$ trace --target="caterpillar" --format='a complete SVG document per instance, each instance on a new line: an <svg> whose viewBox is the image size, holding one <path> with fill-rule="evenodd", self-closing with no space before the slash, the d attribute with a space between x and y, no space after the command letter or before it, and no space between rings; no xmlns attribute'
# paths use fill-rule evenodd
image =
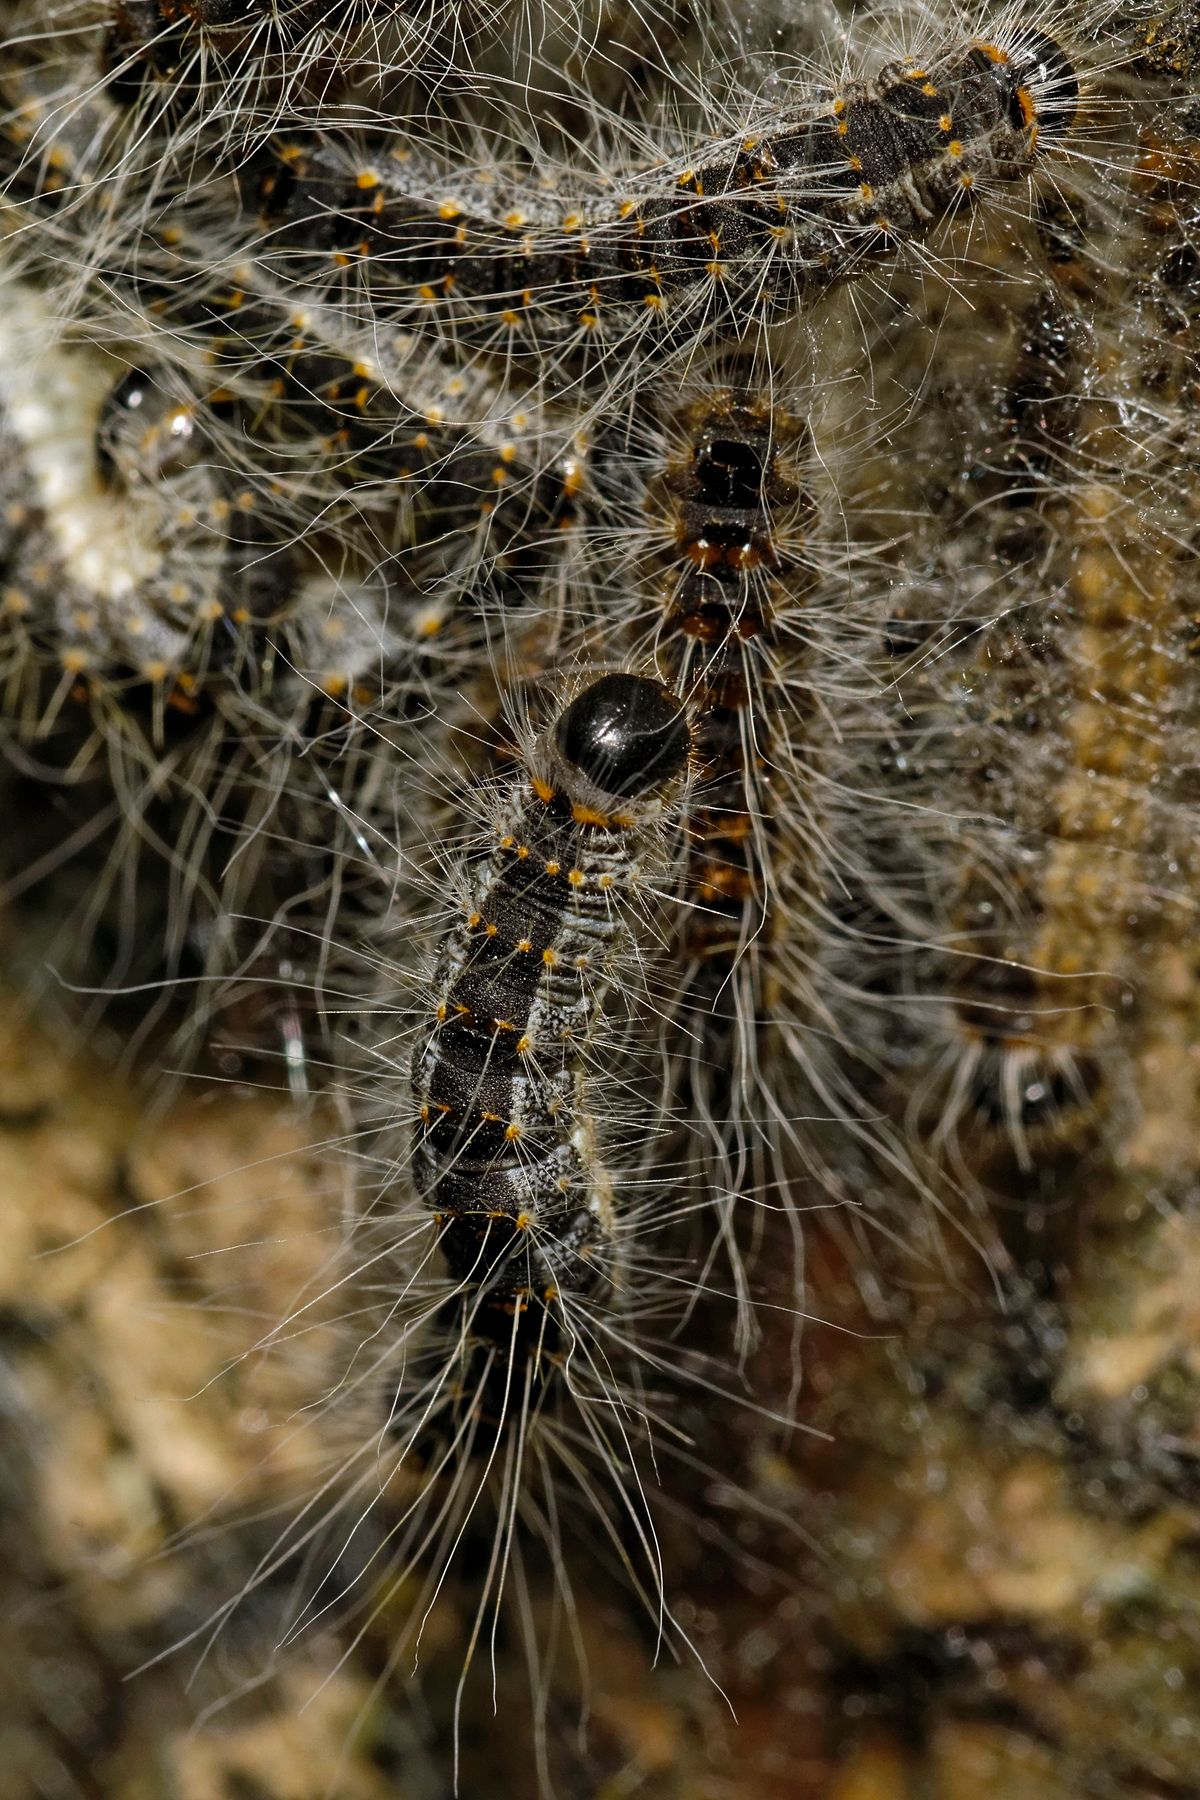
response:
<svg viewBox="0 0 1200 1800"><path fill-rule="evenodd" d="M308 786L295 760L308 743L327 746L309 765L314 779L360 715L386 711L390 730L426 709L478 647L487 610L522 602L564 538L580 481L576 422L505 411L493 385L393 346L398 363L355 362L330 347L319 316L306 324L292 312L287 352L247 367L213 334L174 338L175 353L140 366L129 319L100 313L101 344L58 319L52 301L32 282L9 281L0 385L5 457L6 584L0 638L7 678L10 753L73 785L81 796L60 811L66 846L83 830L104 767L124 791L127 826L113 843L113 873L139 838L143 857L187 840L195 874L174 888L171 967L190 960L203 930L186 897L232 914L262 908L257 852L232 857L241 832L261 848L265 819L286 836L287 786ZM230 953L226 925L210 936L199 965L212 978ZM410 402L402 409L391 391L407 352ZM83 927L60 967L73 968L93 929ZM120 983L121 958L107 971L84 967L87 977ZM59 865L51 845L30 863L52 873ZM324 508L323 529L312 530L310 509ZM263 466L296 474L263 479Z"/></svg>
<svg viewBox="0 0 1200 1800"><path fill-rule="evenodd" d="M912 57L818 97L794 120L747 132L679 169L635 176L614 198L582 188L554 208L535 190L516 188L497 203L491 170L478 178L488 201L486 211L457 176L424 169L408 145L355 153L330 142L283 141L269 147L251 199L269 228L259 254L286 279L300 275L342 295L341 303L498 348L607 346L634 336L642 349L675 346L698 330L711 334L787 317L850 274L914 241L993 182L1020 182L1072 128L1079 95L1079 77L1064 48L1046 35L1027 31L1008 46L976 41L922 61Z"/></svg>
<svg viewBox="0 0 1200 1800"><path fill-rule="evenodd" d="M617 17L594 0L576 0L548 19L532 7L475 0L303 0L280 5L261 0L198 0L184 7L173 0L140 0L90 9L104 17L103 57L128 103L140 98L146 83L171 84L172 95L199 93L218 76L227 83L244 80L261 107L264 88L296 110L318 111L335 80L343 102L368 82L397 81L416 72L441 85L470 75L476 102L484 77L513 81L532 64L545 75L592 47L601 28L608 31L605 62L619 70L622 56L644 55L654 32L677 35L692 9L673 5L631 8L627 17ZM245 130L248 120L240 115L236 128ZM254 116L252 105L238 111Z"/></svg>
<svg viewBox="0 0 1200 1800"><path fill-rule="evenodd" d="M39 621L37 583L9 609L80 671L126 671L148 683L183 679L191 690L262 662L248 636L275 628L286 645L293 618L313 616L298 595L315 573L352 570L339 498L360 528L360 588L387 591L385 555L456 534L470 545L475 567L491 553L495 570L531 556L569 521L577 427L527 414L468 423L446 416L471 385L452 370L430 369L428 389L399 408L378 365L339 358L309 340L297 318L286 355L270 358L259 372L222 366L221 340L204 340L198 369L122 367L117 354L54 349L63 369L56 392L49 387L47 344L57 336L49 309L34 289L17 288L9 324L8 421L19 463L30 469L43 513L68 440L77 492L53 492L56 534L75 598L58 597L57 622ZM399 602L358 608L365 624L373 609L379 621L370 647L381 670L438 654L452 599L419 592L408 576L410 622L402 623ZM345 691L369 675L369 664L320 672L295 663L326 692ZM123 547L102 564L101 514L124 503ZM324 531L304 530L292 519L325 502ZM263 483L259 457L295 471L286 482ZM321 472L309 479L303 468L315 451ZM172 587L159 572L174 563L180 568ZM29 532L29 562L36 562L42 547Z"/></svg>
<svg viewBox="0 0 1200 1800"><path fill-rule="evenodd" d="M802 965L806 907L821 881L811 849L815 770L803 692L821 633L815 609L805 610L822 573L813 534L819 508L813 489L813 435L809 417L788 410L792 396L781 368L772 368L762 348L711 369L694 399L659 406L665 414L663 459L646 484L645 561L631 633L651 647L663 675L693 710L699 780L684 817L688 851L680 882L688 903L677 935L678 993L668 1015L680 1045L668 1052L686 1085L678 1107L705 1124L711 1140L694 1154L719 1201L735 1270L740 1268L735 1196L773 1207L786 1180L788 1126L772 1113L785 1111L762 1076L762 1033L783 1002L778 942L786 921L793 970Z"/></svg>
<svg viewBox="0 0 1200 1800"><path fill-rule="evenodd" d="M88 831L104 832L115 982L131 989L117 1043L144 1064L160 1060L137 1007L198 1008L225 1077L247 1072L227 1044L273 1032L292 1092L332 1085L341 1143L317 1135L320 1166L353 1165L357 1198L330 1195L310 1236L336 1242L321 1271L257 1307L261 1352L307 1375L329 1457L298 1470L293 1526L258 1521L262 1566L225 1584L266 1613L295 1588L288 1638L333 1629L378 1702L368 1730L419 1730L407 1659L462 1623L428 1689L489 1787L503 1736L464 1669L489 1661L514 1728L532 1713L540 1747L510 1783L570 1792L656 1779L780 1783L793 1753L837 1792L840 1751L779 1741L809 1704L804 1626L879 1674L876 1621L908 1628L871 1695L933 1695L904 1741L933 1741L953 1635L926 1635L888 1585L921 1579L925 1550L881 1550L873 1588L839 1574L812 1604L772 1600L808 1517L842 1550L856 1532L822 1452L785 1435L811 1403L864 1439L890 1400L827 1331L800 1365L797 1315L839 1313L915 1344L904 1432L938 1428L911 1397L992 1382L987 1329L962 1328L962 1369L948 1370L931 1320L942 1281L1012 1294L1019 1220L1079 1209L1067 1163L1149 1156L1155 1077L1189 1033L1180 840L1190 762L1192 164L1186 103L1191 8L973 17L926 7L928 85L955 88L947 142L910 64L819 85L769 35L810 25L764 15L729 40L664 7L659 65L586 53L596 11L572 7L528 65L473 10L70 8L81 38L5 43L5 259L43 360L6 351L5 545L6 796L34 797L34 841L11 833L6 870L77 938ZM600 974L578 993L577 1038L519 1082L455 1005L526 1027L543 1001L484 922L517 921L495 832L552 844L518 896L563 946L590 918L544 870L567 831L598 840L528 786L532 763L567 787L555 741L505 724L552 670L622 664L689 719L691 772L620 840L649 879L613 901ZM63 582L61 494L36 505L44 441L21 407L59 380L85 481L109 590ZM632 1731L612 1750L613 1662L643 1671L646 1706L689 1710L661 1765ZM693 1640L747 1724L715 1726L686 1675L650 1671L646 1617L678 1648ZM1078 144L1085 72L1112 131L1086 194L1059 185ZM577 1752L563 1723L569 1664L594 1666L604 1719ZM983 194L1002 196L952 264L925 257L925 235ZM846 62L867 70L902 29L860 17ZM834 155L837 119L878 186L870 205ZM638 1596L607 1660L597 1620L624 1589ZM836 1652L812 1717L859 1689ZM305 1364L324 1307L340 1351ZM464 859L480 791L494 831ZM119 566L117 521L153 574ZM188 1627L160 1611L143 1629L160 1644ZM270 1208L251 1237L289 1236ZM139 844L158 881L128 875Z"/></svg>
<svg viewBox="0 0 1200 1800"><path fill-rule="evenodd" d="M115 989L167 968L204 984L232 953L232 917L265 902L263 859L268 821L284 832L289 774L306 733L337 756L341 724L386 692L397 719L422 700L420 599L405 630L397 594L365 560L299 550L282 535L257 486L242 485L217 448L231 396L206 404L176 370L131 368L117 351L62 337L44 295L28 285L8 284L0 363L0 414L5 444L4 747L15 768L55 784L61 792L16 861L5 856L8 893L24 893L28 907L84 848L96 862L82 915L51 961L62 974ZM117 932L108 968L102 962L110 907L128 907L136 890L147 917L162 908L161 931Z"/></svg>
<svg viewBox="0 0 1200 1800"><path fill-rule="evenodd" d="M680 706L645 678L612 674L584 689L559 716L511 816L503 819L489 868L471 896L465 935L454 934L442 949L435 978L436 1022L432 1035L414 1054L413 1085L421 1122L414 1149L414 1186L442 1224L441 1246L455 1275L488 1269L488 1288L506 1306L515 1293L590 1285L585 1265L612 1225L612 1198L588 1167L594 1158L579 1062L611 974L605 973L643 873L632 848L655 812L679 787L690 755L690 734Z"/></svg>
<svg viewBox="0 0 1200 1800"><path fill-rule="evenodd" d="M808 426L735 377L733 386L718 386L690 409L681 424L692 454L663 478L665 509L672 524L678 575L665 583L659 650L674 680L699 712L698 757L710 777L703 808L694 809L689 823L693 839L691 886L710 916L695 922L701 960L709 938L714 952L725 957L742 946L746 927L740 923L747 901L762 897L765 857L754 845L756 823L746 790L753 783L744 765L746 735L738 719L756 689L755 748L764 761L771 757L771 725L763 699L786 684L780 674L746 673L760 641L772 651L781 608L797 605L813 576L804 544L816 507L804 484ZM730 918L711 918L718 909Z"/></svg>
<svg viewBox="0 0 1200 1800"><path fill-rule="evenodd" d="M1008 566L1001 613L979 628L973 660L959 674L979 749L968 801L989 824L974 834L978 860L962 874L946 966L953 1021L938 1074L916 1089L910 1115L968 1178L1024 1187L1042 1156L1068 1145L1093 1148L1132 1107L1123 1027L1138 1008L1136 968L1168 912L1162 859L1172 830L1158 762L1185 706L1184 622L1188 584L1166 456L1188 457L1187 428L1164 423L1181 392L1161 365L1165 295L1156 272L1171 261L1160 240L1187 217L1191 199L1177 181L1186 164L1152 126L1132 183L1154 190L1159 205L1124 225L1133 238L1123 290L1080 243L1057 243L1049 260L1052 279L1019 318L1013 384L1002 402L1018 433L1008 458L975 475L975 502ZM1131 404L1155 419L1135 466L1121 463ZM1007 800L1003 826L991 813L1012 765L1041 769L1041 778ZM1100 363L1104 383L1082 388L1082 370Z"/></svg>
<svg viewBox="0 0 1200 1800"><path fill-rule="evenodd" d="M464 899L446 927L410 1025L391 985L387 947L397 921L386 919L379 957L382 989L352 1077L366 1094L392 1096L370 1137L356 1147L372 1177L335 1270L264 1342L313 1329L321 1304L350 1291L345 1323L353 1344L322 1405L342 1416L333 1433L342 1450L313 1502L271 1546L256 1579L264 1580L302 1546L331 1540L340 1547L325 1576L306 1585L287 1642L334 1609L348 1610L357 1636L383 1615L394 1629L387 1660L418 1652L425 1619L457 1556L484 1560L457 1687L456 1715L477 1649L496 1632L506 1588L526 1583L525 1558L548 1553L556 1586L573 1580L559 1533L563 1482L579 1488L579 1527L599 1551L618 1555L633 1596L674 1644L688 1645L666 1595L649 1457L678 1457L686 1477L700 1465L676 1427L658 1441L654 1387L694 1383L710 1404L737 1399L720 1385L720 1367L662 1334L682 1303L655 1283L656 1241L670 1235L672 1207L666 1172L643 1194L623 1141L624 1115L636 1115L636 1083L613 1073L618 1055L634 1068L639 987L653 994L651 972L666 943L659 916L670 893L671 841L693 754L687 711L659 680L618 671L586 682L526 745L518 773L495 787L488 836L450 877ZM619 986L627 1011L623 1024L608 1003ZM406 1074L408 1091L396 1106L396 1078Z"/></svg>

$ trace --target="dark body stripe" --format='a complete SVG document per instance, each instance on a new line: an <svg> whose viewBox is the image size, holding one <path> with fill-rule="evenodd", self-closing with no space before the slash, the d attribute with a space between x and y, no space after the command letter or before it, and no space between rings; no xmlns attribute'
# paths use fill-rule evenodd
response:
<svg viewBox="0 0 1200 1800"><path fill-rule="evenodd" d="M595 1281L591 1252L609 1232L611 1201L589 1144L590 1125L583 1099L587 1039L613 975L613 957L624 934L622 898L638 880L628 827L576 823L565 799L543 799L526 783L474 886L470 916L444 941L436 970L437 1023L414 1057L413 1090L421 1115L412 1159L417 1193L444 1220L442 1244L451 1271L461 1279L484 1279L492 1292L587 1290Z"/></svg>

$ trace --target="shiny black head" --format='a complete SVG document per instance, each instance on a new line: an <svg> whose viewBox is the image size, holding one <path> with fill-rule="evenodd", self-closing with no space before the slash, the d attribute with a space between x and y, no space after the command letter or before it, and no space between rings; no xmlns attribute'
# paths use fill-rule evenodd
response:
<svg viewBox="0 0 1200 1800"><path fill-rule="evenodd" d="M728 428L725 432L711 432L701 441L693 459L695 498L716 508L735 508L743 512L760 512L764 504L764 487L767 477L763 456L764 444L756 443Z"/></svg>
<svg viewBox="0 0 1200 1800"><path fill-rule="evenodd" d="M1012 53L1012 66L1019 85L1030 93L1033 99L1040 139L1057 139L1065 136L1075 123L1079 108L1080 86L1076 68L1062 45L1045 33L1034 31L1024 36Z"/></svg>
<svg viewBox="0 0 1200 1800"><path fill-rule="evenodd" d="M556 749L566 765L586 778L598 791L614 799L627 800L648 794L681 774L687 763L691 738L681 703L658 681L618 672L600 678L578 695L559 717L554 734Z"/></svg>
<svg viewBox="0 0 1200 1800"><path fill-rule="evenodd" d="M145 370L133 368L118 380L105 400L97 426L96 447L97 466L104 481L113 484L171 478L196 465L208 452L208 439L202 425L200 406L192 400L176 400Z"/></svg>
<svg viewBox="0 0 1200 1800"><path fill-rule="evenodd" d="M148 416L157 399L157 390L151 376L141 369L131 369L115 383L105 400L98 423L95 448L98 468L103 479L112 483L118 476L118 446L129 437L131 429L143 430L142 421Z"/></svg>

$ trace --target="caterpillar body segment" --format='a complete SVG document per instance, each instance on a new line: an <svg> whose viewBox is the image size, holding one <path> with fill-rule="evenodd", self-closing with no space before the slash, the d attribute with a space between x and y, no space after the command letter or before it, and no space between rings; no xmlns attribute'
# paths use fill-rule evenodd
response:
<svg viewBox="0 0 1200 1800"><path fill-rule="evenodd" d="M816 577L807 542L816 511L809 487L811 436L807 422L773 403L769 390L734 384L705 393L675 425L688 450L661 480L658 498L673 541L664 555L658 647L661 664L697 713L697 761L706 779L688 813L689 886L700 911L688 927L698 955L734 955L747 936L738 922L747 903L762 906L769 880L762 837L770 828L755 796L758 775L772 762L780 625L799 606Z"/></svg>
<svg viewBox="0 0 1200 1800"><path fill-rule="evenodd" d="M479 607L523 603L557 553L579 505L586 457L576 422L530 408L501 411L494 387L431 361L412 344L392 345L394 361L362 361L323 343L319 321L292 315L287 349L247 367L244 341L213 332L177 338L174 355L135 364L135 342L119 336L109 351L87 343L82 327L62 325L40 288L10 280L0 347L0 379L11 543L5 621L14 657L122 688L146 682L183 703L292 704L305 686L360 700L453 667L479 636ZM282 651L272 702L260 677L267 638Z"/></svg>
<svg viewBox="0 0 1200 1800"><path fill-rule="evenodd" d="M679 975L662 1040L697 1214L692 1254L725 1267L739 1301L735 1326L739 1356L761 1336L752 1301L755 1268L792 1269L794 1303L804 1284L806 1214L812 1207L840 1209L855 1191L844 1170L862 1154L882 1157L900 1185L917 1182L864 1083L872 1048L862 995L880 982L885 956L859 925L858 888L882 879L878 843L887 820L854 758L887 707L888 670L882 654L881 555L850 537L838 493L868 436L854 385L824 383L822 360L764 338L680 376L669 367L654 394L656 428L647 447L636 550L637 612L630 635L694 712L697 774L684 810L683 908L673 946Z"/></svg>

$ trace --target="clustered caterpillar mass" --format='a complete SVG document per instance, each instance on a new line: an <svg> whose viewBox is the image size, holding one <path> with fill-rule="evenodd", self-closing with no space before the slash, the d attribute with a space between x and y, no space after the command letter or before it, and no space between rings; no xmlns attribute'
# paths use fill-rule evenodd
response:
<svg viewBox="0 0 1200 1800"><path fill-rule="evenodd" d="M738 6L631 8L605 43L606 8L506 6L65 0L17 7L0 43L1 717L10 802L54 796L0 866L9 903L36 913L34 991L77 985L129 1057L261 1068L281 1049L294 1091L332 1094L344 1129L322 1152L352 1189L311 1269L243 1356L314 1354L309 1410L330 1431L322 1468L182 1640L215 1640L281 1585L284 1645L332 1626L390 1692L419 1660L445 1589L467 1592L446 1759L457 1781L462 1721L508 1654L528 1669L537 1783L573 1792L562 1712L587 1713L589 1583L626 1594L657 1657L730 1673L695 1621L714 1581L777 1605L811 1529L769 1469L806 1453L801 1324L825 1305L805 1266L817 1233L882 1333L893 1321L889 1293L970 1252L1002 1285L1017 1263L1005 1213L1055 1205L1056 1170L1125 1156L1147 1109L1148 1033L1186 1041L1192 1026L1172 948L1194 928L1195 851L1179 847L1195 755L1196 145L1194 6L793 11L773 34Z"/></svg>

